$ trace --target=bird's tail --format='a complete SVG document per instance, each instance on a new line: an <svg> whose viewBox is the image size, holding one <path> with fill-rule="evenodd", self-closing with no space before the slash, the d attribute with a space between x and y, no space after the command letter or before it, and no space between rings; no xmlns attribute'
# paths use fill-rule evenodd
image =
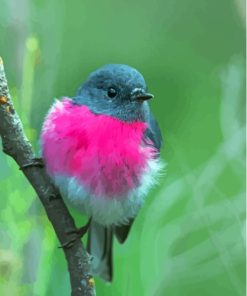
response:
<svg viewBox="0 0 247 296"><path fill-rule="evenodd" d="M92 220L89 227L88 236L87 248L88 252L92 255L93 259L92 264L93 274L100 277L106 281L111 282L113 273L112 259L113 239L113 231L111 227L107 227L103 226Z"/></svg>

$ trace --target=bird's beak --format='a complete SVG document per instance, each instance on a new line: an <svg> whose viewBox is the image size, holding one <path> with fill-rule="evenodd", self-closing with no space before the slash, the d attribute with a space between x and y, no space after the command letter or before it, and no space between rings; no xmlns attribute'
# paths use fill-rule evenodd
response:
<svg viewBox="0 0 247 296"><path fill-rule="evenodd" d="M155 97L150 93L145 92L143 89L135 88L137 89L134 89L131 93L131 99L133 100L140 101L144 101L149 100Z"/></svg>

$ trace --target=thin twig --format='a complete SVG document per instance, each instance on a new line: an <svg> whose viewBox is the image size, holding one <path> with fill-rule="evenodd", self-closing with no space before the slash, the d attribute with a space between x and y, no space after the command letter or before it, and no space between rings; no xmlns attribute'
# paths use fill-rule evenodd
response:
<svg viewBox="0 0 247 296"><path fill-rule="evenodd" d="M2 59L0 58L0 135L2 139L3 152L14 158L26 177L37 193L44 207L48 217L62 246L72 239L71 234L76 230L74 221L63 201L59 192L54 186L46 173L45 168L38 164L29 141L24 133L23 127L20 119L14 108L13 103L10 96ZM67 260L72 290L71 295L76 296L82 295L89 296L96 295L94 281L92 277L90 264L91 260L90 257L84 248L80 239L77 239L70 248L64 248L65 256ZM26 165L32 163L35 165Z"/></svg>

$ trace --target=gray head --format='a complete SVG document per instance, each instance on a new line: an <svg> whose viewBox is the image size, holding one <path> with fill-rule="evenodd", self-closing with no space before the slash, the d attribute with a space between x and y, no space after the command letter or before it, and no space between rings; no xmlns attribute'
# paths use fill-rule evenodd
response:
<svg viewBox="0 0 247 296"><path fill-rule="evenodd" d="M147 87L143 76L135 69L126 65L118 64L110 64L102 67L90 74L90 75L86 81L79 89L75 98L73 99L75 104L88 106L90 110L96 114L103 114L112 116L125 121L145 121L145 115L149 109L147 101L154 96L147 92Z"/></svg>

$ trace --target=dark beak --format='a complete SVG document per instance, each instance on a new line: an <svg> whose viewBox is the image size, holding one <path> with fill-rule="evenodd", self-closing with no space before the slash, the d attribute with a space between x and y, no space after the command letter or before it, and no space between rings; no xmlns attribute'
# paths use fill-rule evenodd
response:
<svg viewBox="0 0 247 296"><path fill-rule="evenodd" d="M136 96L136 99L142 101L148 100L154 98L154 96L152 94L148 93L142 93L144 94L140 94Z"/></svg>
<svg viewBox="0 0 247 296"><path fill-rule="evenodd" d="M149 100L155 97L150 93L145 92L143 89L134 89L136 90L132 91L131 96L132 100L143 101Z"/></svg>

